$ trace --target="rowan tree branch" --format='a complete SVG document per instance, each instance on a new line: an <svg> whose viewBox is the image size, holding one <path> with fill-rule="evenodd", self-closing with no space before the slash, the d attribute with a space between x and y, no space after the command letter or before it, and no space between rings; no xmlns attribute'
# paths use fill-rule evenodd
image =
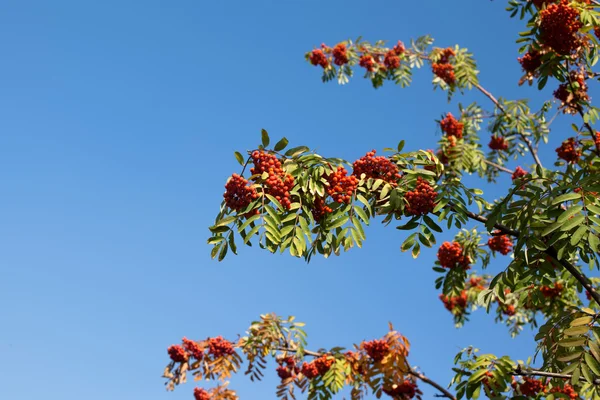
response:
<svg viewBox="0 0 600 400"><path fill-rule="evenodd" d="M503 166L493 162L486 159L483 159L484 163L489 165L503 172L505 172L512 175L514 171L511 170Z"/></svg>
<svg viewBox="0 0 600 400"><path fill-rule="evenodd" d="M568 374L555 373L542 371L534 369L523 370L519 364L516 369L512 374L514 376L538 376L550 378L563 379L572 379L572 375ZM600 385L600 379L595 379L593 383L596 385ZM580 381L587 382L587 381L582 375L579 379Z"/></svg>

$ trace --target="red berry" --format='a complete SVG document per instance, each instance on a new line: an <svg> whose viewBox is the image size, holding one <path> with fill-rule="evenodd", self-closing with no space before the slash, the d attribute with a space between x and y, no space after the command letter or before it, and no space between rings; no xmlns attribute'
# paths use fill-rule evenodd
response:
<svg viewBox="0 0 600 400"><path fill-rule="evenodd" d="M333 51L334 63L339 66L343 66L349 62L349 59L347 55L347 49L345 44L341 43L333 47Z"/></svg>
<svg viewBox="0 0 600 400"><path fill-rule="evenodd" d="M519 166L518 165L512 175L512 180L518 179L528 174L527 173L527 172Z"/></svg>
<svg viewBox="0 0 600 400"><path fill-rule="evenodd" d="M402 55L405 51L405 49L404 44L400 41L398 41L396 45L393 47L392 51L398 56Z"/></svg>
<svg viewBox="0 0 600 400"><path fill-rule="evenodd" d="M327 58L321 49L314 49L311 54L310 57L310 62L315 66L319 65L323 68L327 68L328 64L329 64Z"/></svg>
<svg viewBox="0 0 600 400"><path fill-rule="evenodd" d="M454 67L450 64L446 64L434 63L432 66L432 70L434 74L440 78L449 85L454 85L455 81Z"/></svg>
<svg viewBox="0 0 600 400"><path fill-rule="evenodd" d="M258 194L254 188L248 185L248 181L239 175L233 174L229 179L225 185L226 191L223 195L227 206L233 210L238 211L245 209L252 201L258 198Z"/></svg>
<svg viewBox="0 0 600 400"><path fill-rule="evenodd" d="M503 255L507 255L511 250L513 243L511 239L506 235L499 235L499 231L495 231L493 236L488 240L488 245L491 250L499 252Z"/></svg>
<svg viewBox="0 0 600 400"><path fill-rule="evenodd" d="M381 361L389 352L389 344L383 338L378 340L374 340L363 343L363 347L367 354L376 362Z"/></svg>
<svg viewBox="0 0 600 400"><path fill-rule="evenodd" d="M202 359L204 354L204 350L199 344L184 337L182 340L184 349L195 358L195 359L200 360Z"/></svg>
<svg viewBox="0 0 600 400"><path fill-rule="evenodd" d="M435 207L435 201L437 194L427 181L417 176L417 182L414 190L408 191L405 195L405 199L407 203L405 206L405 212L409 215L424 215L432 212Z"/></svg>
<svg viewBox="0 0 600 400"><path fill-rule="evenodd" d="M395 384L390 387L384 387L383 392L389 396L395 399L402 399L402 400L414 398L417 392L417 386L413 381L406 380L399 384Z"/></svg>
<svg viewBox="0 0 600 400"><path fill-rule="evenodd" d="M525 396L536 397L540 393L546 392L546 387L544 383L540 380L529 377L524 377L523 382L519 386L519 390L521 394Z"/></svg>
<svg viewBox="0 0 600 400"><path fill-rule="evenodd" d="M395 69L399 68L400 64L400 59L399 57L394 50L390 50L390 51L386 53L384 60L384 64L386 68L391 69Z"/></svg>
<svg viewBox="0 0 600 400"><path fill-rule="evenodd" d="M540 291L544 297L551 299L555 298L560 296L563 290L563 286L560 282L556 282L558 283L555 283L554 287L544 286L540 287Z"/></svg>
<svg viewBox="0 0 600 400"><path fill-rule="evenodd" d="M463 136L463 132L464 124L455 119L451 113L447 113L446 117L440 121L441 130L445 133L447 137L454 137L460 140Z"/></svg>
<svg viewBox="0 0 600 400"><path fill-rule="evenodd" d="M375 60L370 54L366 53L362 55L361 56L359 60L359 65L367 70L367 71L372 72L375 70Z"/></svg>
<svg viewBox="0 0 600 400"><path fill-rule="evenodd" d="M205 390L201 388L195 388L194 391L194 396L195 400L210 400L211 397L209 393Z"/></svg>
<svg viewBox="0 0 600 400"><path fill-rule="evenodd" d="M398 181L401 177L397 165L387 158L382 156L375 156L376 151L372 150L371 152L366 153L366 155L357 160L353 164L353 171L352 175L360 178L363 173L366 175L366 178L381 179L396 187Z"/></svg>
<svg viewBox="0 0 600 400"><path fill-rule="evenodd" d="M458 266L468 270L469 267L469 259L463 253L463 249L459 242L449 242L445 241L440 247L438 251L437 256L439 262L442 267L452 269Z"/></svg>
<svg viewBox="0 0 600 400"><path fill-rule="evenodd" d="M579 11L569 5L570 0L560 0L559 4L552 4L540 12L540 39L542 43L550 47L557 53L561 55L569 55L581 45L581 41L577 34L583 25L579 18Z"/></svg>
<svg viewBox="0 0 600 400"><path fill-rule="evenodd" d="M208 339L209 349L209 353L215 358L217 358L233 354L235 351L232 343L222 338L222 336L217 337Z"/></svg>
<svg viewBox="0 0 600 400"><path fill-rule="evenodd" d="M353 193L357 189L359 180L353 175L347 177L347 171L343 166L338 166L336 170L329 175L325 177L329 185L326 191L336 202L341 203L349 204Z"/></svg>
<svg viewBox="0 0 600 400"><path fill-rule="evenodd" d="M587 93L588 87L585 81L585 75L576 71L571 71L569 82L562 83L553 93L554 97L561 101L561 104L559 108L563 109L563 113L574 114L578 112L582 109L580 102L584 102L589 100L589 97Z"/></svg>
<svg viewBox="0 0 600 400"><path fill-rule="evenodd" d="M184 349L179 345L173 345L168 348L168 353L170 357L174 362L178 362L182 363L187 361L188 359L188 355Z"/></svg>
<svg viewBox="0 0 600 400"><path fill-rule="evenodd" d="M539 67L541 66L542 62L541 60L542 54L537 51L533 49L529 49L527 53L525 53L522 57L518 58L519 63L521 64L522 68L525 72L529 74L534 75Z"/></svg>
<svg viewBox="0 0 600 400"><path fill-rule="evenodd" d="M581 151L578 147L578 144L573 136L563 142L556 150L558 157L566 161L571 164L576 163L579 161L581 155Z"/></svg>
<svg viewBox="0 0 600 400"><path fill-rule="evenodd" d="M295 181L293 177L285 172L282 167L281 163L277 157L273 154L262 151L254 151L251 156L253 160L254 167L250 169L253 175L261 175L266 172L268 176L264 182L265 192L274 197L287 209L291 207L290 191L294 185Z"/></svg>
<svg viewBox="0 0 600 400"><path fill-rule="evenodd" d="M508 143L503 137L499 136L492 136L490 141L489 146L492 150L501 151L509 150L508 149Z"/></svg>
<svg viewBox="0 0 600 400"><path fill-rule="evenodd" d="M314 362L315 361L308 363L303 363L301 370L302 374L308 378L308 379L312 379L318 376L319 372Z"/></svg>

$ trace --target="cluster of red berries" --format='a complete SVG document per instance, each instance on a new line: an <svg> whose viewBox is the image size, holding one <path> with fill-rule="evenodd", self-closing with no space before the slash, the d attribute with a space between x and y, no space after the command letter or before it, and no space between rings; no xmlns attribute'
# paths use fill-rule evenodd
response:
<svg viewBox="0 0 600 400"><path fill-rule="evenodd" d="M347 171L343 166L338 166L336 171L334 171L329 175L325 177L329 185L327 192L336 202L349 204L351 200L353 192L357 189L359 181L357 177L353 175L347 176Z"/></svg>
<svg viewBox="0 0 600 400"><path fill-rule="evenodd" d="M202 360L204 353L204 349L196 342L188 339L184 337L182 340L184 349L185 349L187 353L191 355L197 360Z"/></svg>
<svg viewBox="0 0 600 400"><path fill-rule="evenodd" d="M545 286L545 285L540 287L540 291L544 297L552 299L560 296L564 288L562 284L560 282L556 282L558 283L555 283L554 287Z"/></svg>
<svg viewBox="0 0 600 400"><path fill-rule="evenodd" d="M527 175L527 171L526 171L522 168L519 166L518 165L512 175L512 180L518 179L526 175Z"/></svg>
<svg viewBox="0 0 600 400"><path fill-rule="evenodd" d="M328 60L326 56L321 49L314 49L310 55L309 57L311 64L315 66L320 65L323 69L327 68L329 64Z"/></svg>
<svg viewBox="0 0 600 400"><path fill-rule="evenodd" d="M506 140L501 136L495 136L495 135L491 137L491 140L488 146L493 150L500 151L504 151L508 150L508 141Z"/></svg>
<svg viewBox="0 0 600 400"><path fill-rule="evenodd" d="M514 305L508 305L502 308L502 312L504 315L511 316L515 315L516 311L516 310Z"/></svg>
<svg viewBox="0 0 600 400"><path fill-rule="evenodd" d="M348 58L346 45L342 43L338 43L333 49L332 54L333 52L334 63L339 66L343 66L349 62L349 58Z"/></svg>
<svg viewBox="0 0 600 400"><path fill-rule="evenodd" d="M383 388L383 392L389 396L395 399L399 399L406 400L414 398L417 392L417 385L413 382L409 380L405 380L405 381L398 385L394 385L388 388Z"/></svg>
<svg viewBox="0 0 600 400"><path fill-rule="evenodd" d="M561 0L556 4L552 4L540 12L540 38L543 43L551 48L557 53L561 55L566 55L570 54L579 47L581 42L577 34L583 25L579 18L579 11L569 5L570 0Z"/></svg>
<svg viewBox="0 0 600 400"><path fill-rule="evenodd" d="M455 119L452 113L447 113L446 117L440 121L440 125L442 130L446 135L448 137L454 137L460 140L463 136L463 132L464 124Z"/></svg>
<svg viewBox="0 0 600 400"><path fill-rule="evenodd" d="M239 175L234 173L227 182L225 186L226 190L224 197L226 205L233 210L238 211L245 209L251 202L259 197L257 191L252 187L248 185L248 181Z"/></svg>
<svg viewBox="0 0 600 400"><path fill-rule="evenodd" d="M211 396L210 393L205 390L201 388L195 388L194 391L194 396L195 400L210 400Z"/></svg>
<svg viewBox="0 0 600 400"><path fill-rule="evenodd" d="M452 269L459 266L465 269L469 269L469 258L463 254L463 249L459 242L449 242L445 241L439 248L437 253L437 257L439 262L442 267Z"/></svg>
<svg viewBox="0 0 600 400"><path fill-rule="evenodd" d="M454 67L450 63L450 57L455 56L455 52L452 48L448 48L443 50L440 58L437 63L433 63L432 66L433 73L440 78L449 85L454 85L455 81Z"/></svg>
<svg viewBox="0 0 600 400"><path fill-rule="evenodd" d="M353 175L360 179L362 174L366 174L366 178L381 179L396 187L398 181L401 177L397 165L387 158L383 156L375 156L376 152L377 151L373 150L370 152L366 153L366 155L360 158L353 163Z"/></svg>
<svg viewBox="0 0 600 400"><path fill-rule="evenodd" d="M330 208L322 197L317 196L314 200L312 209L311 210L313 217L316 221L320 221L324 218L326 214L331 213L333 210Z"/></svg>
<svg viewBox="0 0 600 400"><path fill-rule="evenodd" d="M301 370L302 374L309 379L314 378L318 376L322 376L327 373L333 364L335 359L325 355L315 359L309 363L303 363Z"/></svg>
<svg viewBox="0 0 600 400"><path fill-rule="evenodd" d="M276 369L278 375L283 381L291 377L300 372L300 368L296 364L296 360L292 357L287 357L286 359L279 361L280 365Z"/></svg>
<svg viewBox="0 0 600 400"><path fill-rule="evenodd" d="M545 384L541 380L528 377L524 377L522 383L518 383L513 377L513 381L511 385L514 389L518 389L522 395L530 397L536 397L540 393L544 393L547 389Z"/></svg>
<svg viewBox="0 0 600 400"><path fill-rule="evenodd" d="M513 244L512 240L506 235L499 235L499 231L495 231L493 236L488 240L488 245L491 250L501 253L503 255L507 255L511 251Z"/></svg>
<svg viewBox="0 0 600 400"><path fill-rule="evenodd" d="M561 101L561 107L564 113L573 114L577 113L581 108L580 101L588 101L589 97L587 93L588 87L585 81L585 74L575 71L571 71L569 81L559 85L559 87L553 93L554 97Z"/></svg>
<svg viewBox="0 0 600 400"><path fill-rule="evenodd" d="M467 304L468 298L467 292L464 289L459 296L447 296L442 293L439 297L444 304L445 308L450 311L453 311L456 307L460 310L464 310Z"/></svg>
<svg viewBox="0 0 600 400"><path fill-rule="evenodd" d="M558 157L572 164L578 162L581 156L581 150L578 146L578 144L575 138L571 137L563 142L556 150Z"/></svg>
<svg viewBox="0 0 600 400"><path fill-rule="evenodd" d="M359 65L364 68L369 72L374 72L376 63L372 55L366 53L362 55L361 56L359 60Z"/></svg>
<svg viewBox="0 0 600 400"><path fill-rule="evenodd" d="M400 57L396 54L394 50L389 50L385 55L384 60L384 64L387 69L396 69L400 67Z"/></svg>
<svg viewBox="0 0 600 400"><path fill-rule="evenodd" d="M376 362L381 361L389 352L389 345L386 340L382 339L377 339L379 340L374 340L366 342L362 345L367 354Z"/></svg>
<svg viewBox="0 0 600 400"><path fill-rule="evenodd" d="M435 207L435 201L437 194L428 182L420 177L417 177L417 182L414 190L408 191L405 195L405 199L407 203L405 207L406 214L418 216L427 214L432 212Z"/></svg>
<svg viewBox="0 0 600 400"><path fill-rule="evenodd" d="M294 179L290 174L286 174L283 169L281 163L274 154L268 153L262 150L258 151L254 151L251 156L253 160L254 166L250 172L254 175L268 173L268 177L265 181L266 193L271 195L277 199L285 208L289 209L291 205L290 194L289 192L294 185Z"/></svg>
<svg viewBox="0 0 600 400"><path fill-rule="evenodd" d="M594 143L597 151L600 152L600 132L598 131L597 131L594 137Z"/></svg>
<svg viewBox="0 0 600 400"><path fill-rule="evenodd" d="M567 396L572 400L575 400L580 398L578 394L577 394L572 386L568 384L565 384L564 387L553 387L550 391L550 393L561 393Z"/></svg>
<svg viewBox="0 0 600 400"><path fill-rule="evenodd" d="M484 288L484 286L480 283L484 280L480 277L471 277L469 281L470 286L476 290L483 290Z"/></svg>
<svg viewBox="0 0 600 400"><path fill-rule="evenodd" d="M536 50L530 48L527 53L525 53L522 57L518 58L518 62L521 64L523 70L528 74L535 75L536 71L540 67L542 63L541 58L542 58L542 54Z"/></svg>
<svg viewBox="0 0 600 400"><path fill-rule="evenodd" d="M208 339L209 352L213 357L217 358L233 354L235 351L232 343L226 340L221 336L213 338Z"/></svg>
<svg viewBox="0 0 600 400"><path fill-rule="evenodd" d="M174 362L178 362L182 363L187 361L189 357L188 353L185 350L182 346L178 345L173 345L168 348L168 353L170 357Z"/></svg>

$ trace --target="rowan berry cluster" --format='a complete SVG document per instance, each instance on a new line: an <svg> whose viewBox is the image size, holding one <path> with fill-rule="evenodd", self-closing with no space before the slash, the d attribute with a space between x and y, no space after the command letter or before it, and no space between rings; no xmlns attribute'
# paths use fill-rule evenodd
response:
<svg viewBox="0 0 600 400"><path fill-rule="evenodd" d="M285 208L289 209L291 205L290 194L289 192L294 185L294 179L290 174L286 174L283 169L281 163L274 154L268 153L262 150L258 151L254 151L251 156L253 160L254 166L251 170L252 175L260 175L266 172L268 176L264 183L265 183L265 192L276 198Z"/></svg>
<svg viewBox="0 0 600 400"><path fill-rule="evenodd" d="M511 316L515 315L516 311L515 306L513 305L507 305L503 307L502 308L502 312L504 315Z"/></svg>
<svg viewBox="0 0 600 400"><path fill-rule="evenodd" d="M197 400L210 400L211 396L210 393L205 390L201 388L195 388L194 391L194 399Z"/></svg>
<svg viewBox="0 0 600 400"><path fill-rule="evenodd" d="M348 58L346 45L342 43L338 43L333 49L332 54L333 52L334 64L335 64L339 66L343 66L349 62L349 58Z"/></svg>
<svg viewBox="0 0 600 400"><path fill-rule="evenodd" d="M581 45L581 41L577 34L583 25L579 18L579 11L569 5L570 0L561 0L556 4L552 4L540 12L540 38L543 43L551 48L557 53L561 55L569 55Z"/></svg>
<svg viewBox="0 0 600 400"><path fill-rule="evenodd" d="M488 245L491 250L501 253L503 255L507 255L511 251L513 244L512 240L506 235L499 234L499 231L495 231L493 236L488 240Z"/></svg>
<svg viewBox="0 0 600 400"><path fill-rule="evenodd" d="M597 151L600 152L600 132L598 131L597 131L594 137L594 143Z"/></svg>
<svg viewBox="0 0 600 400"><path fill-rule="evenodd" d="M383 392L389 396L395 399L399 399L406 400L414 398L417 393L417 385L413 382L409 380L405 380L405 381L398 385L394 385L388 388L383 388Z"/></svg>
<svg viewBox="0 0 600 400"><path fill-rule="evenodd" d="M545 286L545 285L540 287L540 291L544 297L552 299L560 296L564 288L562 284L560 282L556 282L558 283L555 283L554 287Z"/></svg>
<svg viewBox="0 0 600 400"><path fill-rule="evenodd" d="M292 357L288 357L283 360L279 360L279 365L276 370L279 377L283 380L285 380L299 373L300 369L296 364L296 360Z"/></svg>
<svg viewBox="0 0 600 400"><path fill-rule="evenodd" d="M309 363L303 363L301 370L302 374L309 379L314 378L318 376L322 376L326 374L334 363L334 359L325 355L315 359Z"/></svg>
<svg viewBox="0 0 600 400"><path fill-rule="evenodd" d="M572 164L578 162L581 156L581 150L578 146L578 144L575 138L571 137L563 142L556 150L558 157Z"/></svg>
<svg viewBox="0 0 600 400"><path fill-rule="evenodd" d="M578 112L582 109L580 102L589 100L589 97L587 93L588 87L585 81L585 74L575 71L571 71L569 81L562 84L553 92L554 97L561 101L561 105L560 107L564 113L570 114L574 114Z"/></svg>
<svg viewBox="0 0 600 400"><path fill-rule="evenodd" d="M400 67L400 58L396 53L394 50L389 50L385 55L384 60L384 64L387 69L396 69Z"/></svg>
<svg viewBox="0 0 600 400"><path fill-rule="evenodd" d="M568 384L565 384L564 387L553 387L550 391L550 393L561 393L565 395L572 400L575 400L580 398L578 394L577 394L572 386Z"/></svg>
<svg viewBox="0 0 600 400"><path fill-rule="evenodd" d="M369 53L365 53L360 57L359 62L359 66L363 67L364 68L369 72L374 72L376 63L372 55L368 54Z"/></svg>
<svg viewBox="0 0 600 400"><path fill-rule="evenodd" d="M389 352L389 345L386 340L382 339L377 339L379 340L374 340L366 342L362 345L367 354L376 362L381 361Z"/></svg>
<svg viewBox="0 0 600 400"><path fill-rule="evenodd" d="M526 171L522 168L519 166L517 166L512 175L512 180L518 179L526 175L527 175L527 171Z"/></svg>
<svg viewBox="0 0 600 400"><path fill-rule="evenodd" d="M327 192L336 202L350 204L353 192L357 189L359 181L354 175L347 176L347 171L343 166L338 166L336 171L334 171L329 175L325 177L329 185Z"/></svg>
<svg viewBox="0 0 600 400"><path fill-rule="evenodd" d="M463 249L460 243L456 242L447 242L447 241L442 244L438 250L437 257L439 262L442 267L452 269L459 266L465 269L469 269L469 258L463 254Z"/></svg>
<svg viewBox="0 0 600 400"><path fill-rule="evenodd" d="M187 361L189 357L187 353L183 347L179 345L173 345L168 348L168 353L170 357L174 362L178 362L182 363Z"/></svg>
<svg viewBox="0 0 600 400"><path fill-rule="evenodd" d="M464 289L459 296L447 296L441 293L439 297L444 304L444 305L447 310L452 311L456 308L460 310L464 310L467 304L468 296L467 292Z"/></svg>
<svg viewBox="0 0 600 400"><path fill-rule="evenodd" d="M251 202L259 197L257 191L252 187L248 185L248 181L239 175L234 173L227 182L225 186L226 190L224 194L224 197L226 205L233 210L238 211L245 209Z"/></svg>
<svg viewBox="0 0 600 400"><path fill-rule="evenodd" d="M471 277L469 281L470 286L476 290L483 290L484 288L484 286L480 283L484 280L480 277Z"/></svg>
<svg viewBox="0 0 600 400"><path fill-rule="evenodd" d="M360 179L362 174L366 174L366 178L381 179L396 187L398 181L401 177L397 165L387 158L383 156L375 156L376 152L377 151L373 150L370 152L366 153L366 155L360 158L353 163L353 175Z"/></svg>
<svg viewBox="0 0 600 400"><path fill-rule="evenodd" d="M317 196L314 200L312 209L311 210L313 217L316 221L322 221L326 214L331 213L333 210L330 208L322 197Z"/></svg>
<svg viewBox="0 0 600 400"><path fill-rule="evenodd" d="M188 354L189 354L197 360L202 360L204 354L204 350L198 343L188 339L184 337L182 340L184 349L185 349Z"/></svg>
<svg viewBox="0 0 600 400"><path fill-rule="evenodd" d="M392 48L392 51L398 56L402 55L405 51L405 47L403 43L404 42L398 41L396 45Z"/></svg>
<svg viewBox="0 0 600 400"><path fill-rule="evenodd" d="M542 59L542 54L536 50L530 48L527 53L525 53L522 57L518 58L518 61L521 65L523 70L527 73L531 75L535 75L537 70L542 64L541 57Z"/></svg>
<svg viewBox="0 0 600 400"><path fill-rule="evenodd" d="M221 336L213 338L208 339L209 352L213 357L217 358L233 354L235 351L232 343L226 340Z"/></svg>
<svg viewBox="0 0 600 400"><path fill-rule="evenodd" d="M511 385L514 389L518 389L521 395L532 397L536 397L540 393L545 393L547 389L546 385L541 380L528 377L524 377L522 383L518 383L513 377L513 381Z"/></svg>
<svg viewBox="0 0 600 400"><path fill-rule="evenodd" d="M508 141L501 136L495 136L495 135L491 137L491 140L488 146L493 150L500 151L504 151L508 150Z"/></svg>
<svg viewBox="0 0 600 400"><path fill-rule="evenodd" d="M446 117L440 121L441 130L445 133L447 137L454 137L460 140L463 136L463 132L464 124L455 119L452 113L447 113Z"/></svg>
<svg viewBox="0 0 600 400"><path fill-rule="evenodd" d="M455 78L454 67L450 63L450 57L454 57L455 53L452 48L448 48L443 50L440 58L437 62L432 64L432 69L434 74L440 78L449 85L453 85L455 82Z"/></svg>
<svg viewBox="0 0 600 400"><path fill-rule="evenodd" d="M427 214L433 211L435 207L435 201L437 194L428 182L420 177L417 177L417 182L414 190L408 191L405 195L405 199L407 203L405 207L406 214L418 216Z"/></svg>
<svg viewBox="0 0 600 400"><path fill-rule="evenodd" d="M321 49L314 49L310 55L309 57L311 64L315 66L320 65L323 69L327 68L329 64L328 60L326 56Z"/></svg>

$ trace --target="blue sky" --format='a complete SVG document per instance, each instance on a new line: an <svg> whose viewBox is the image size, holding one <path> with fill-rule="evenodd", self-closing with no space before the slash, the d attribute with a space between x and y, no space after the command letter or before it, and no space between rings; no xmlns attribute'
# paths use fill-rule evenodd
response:
<svg viewBox="0 0 600 400"><path fill-rule="evenodd" d="M230 2L176 1L5 1L0 7L0 117L0 303L0 383L1 399L190 399L193 383L166 393L160 376L169 359L165 349L185 336L198 339L221 334L232 339L262 313L292 314L306 323L312 348L346 345L385 334L388 320L412 341L411 362L442 384L450 381L452 356L471 343L485 351L525 358L534 352L529 332L513 341L503 327L494 328L493 317L478 313L466 327L456 331L433 286L435 250L426 250L417 261L398 250L404 234L392 228L370 227L364 248L329 260L316 258L311 264L245 247L221 264L210 260L206 238L222 197L226 178L239 169L232 152L256 147L263 127L276 139L286 135L292 145L309 145L325 155L355 159L373 148L380 150L405 139L407 149L434 148L439 132L433 120L457 107L446 103L445 94L431 90L429 70L417 73L413 87L403 90L390 84L377 91L358 77L345 87L320 82L320 71L304 62L304 53L323 42L331 44L361 35L370 40L406 41L421 34L433 34L439 47L460 44L475 52L484 86L500 97L543 99L531 88L517 86L520 73L514 41L522 25L504 12L504 1L355 2L277 1ZM243 376L232 384L244 399L274 398L276 377L273 369L264 384L250 384ZM480 184L491 197L501 194L502 185L491 187ZM469 94L462 103L476 99L487 107L486 98ZM554 160L553 146L541 154L547 162Z"/></svg>

